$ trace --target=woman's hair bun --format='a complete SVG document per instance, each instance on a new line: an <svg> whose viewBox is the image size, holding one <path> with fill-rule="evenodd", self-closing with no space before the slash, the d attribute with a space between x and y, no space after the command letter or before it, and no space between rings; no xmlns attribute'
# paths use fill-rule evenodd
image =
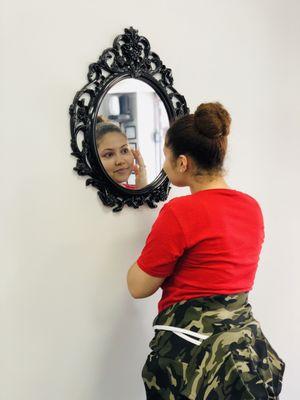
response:
<svg viewBox="0 0 300 400"><path fill-rule="evenodd" d="M213 103L203 103L198 106L194 114L194 127L196 131L200 134L212 139L217 139L224 136L228 136L230 129L231 117L227 110L218 101Z"/></svg>

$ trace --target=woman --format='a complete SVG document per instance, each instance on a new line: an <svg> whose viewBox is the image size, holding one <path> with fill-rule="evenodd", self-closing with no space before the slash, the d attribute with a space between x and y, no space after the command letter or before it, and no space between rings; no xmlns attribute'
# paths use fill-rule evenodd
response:
<svg viewBox="0 0 300 400"><path fill-rule="evenodd" d="M146 167L139 150L134 150L130 148L127 137L118 126L101 116L99 116L95 131L97 148L101 163L110 177L117 183L129 189L141 189L147 185ZM128 183L128 180L133 170L135 177L135 184L133 185ZM136 164L134 164L134 160L136 160Z"/></svg>
<svg viewBox="0 0 300 400"><path fill-rule="evenodd" d="M167 131L164 149L165 157L164 169L172 184L179 186L189 186L192 194L172 199L163 206L154 224L139 258L128 271L127 282L130 293L135 298L142 298L152 295L160 286L163 291L158 307L158 314L152 323L156 334L150 343L151 351L143 368L142 375L148 399L188 399L195 400L232 399L278 399L284 370L284 364L263 334L259 324L253 317L248 300L248 292L252 289L264 235L264 224L260 206L254 198L242 192L230 188L224 179L223 163L226 151L231 117L220 103L200 104L194 114L184 116L176 121Z"/></svg>

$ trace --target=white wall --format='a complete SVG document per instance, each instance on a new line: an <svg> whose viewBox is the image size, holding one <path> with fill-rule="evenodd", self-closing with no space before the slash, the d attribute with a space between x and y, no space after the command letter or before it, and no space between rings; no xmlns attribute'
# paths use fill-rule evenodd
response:
<svg viewBox="0 0 300 400"><path fill-rule="evenodd" d="M126 209L117 216L101 205L93 188L85 188L85 181L72 171L76 160L70 156L68 107L77 91L85 84L88 67L125 27L133 26L150 40L152 48L173 71L175 89L185 95L192 112L201 101L221 101L232 113L233 123L228 165L228 181L233 187L253 195L261 204L265 216L266 238L256 282L251 298L258 319L271 343L287 363L282 400L297 398L297 378L299 351L299 270L297 234L299 222L299 53L299 2L266 0L164 1L116 0L114 5L99 0L73 1L69 0L27 1L2 0L1 9L1 135L0 158L1 193L0 366L0 400L79 400L118 399L139 400L145 398L140 374L152 335L151 325L159 295L143 300L131 300L126 287L126 271L138 256L150 227L158 212L144 207L138 210ZM173 189L171 197L188 191Z"/></svg>

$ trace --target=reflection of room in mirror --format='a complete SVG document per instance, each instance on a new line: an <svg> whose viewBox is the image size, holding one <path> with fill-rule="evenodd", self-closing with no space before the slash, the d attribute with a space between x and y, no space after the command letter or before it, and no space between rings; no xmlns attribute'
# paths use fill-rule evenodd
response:
<svg viewBox="0 0 300 400"><path fill-rule="evenodd" d="M119 126L122 131L126 134L129 144L132 149L139 149L146 167L147 173L147 183L151 183L159 174L162 168L163 162L163 149L164 137L169 125L169 119L164 104L152 87L140 80L130 78L119 82L111 88L103 100L98 111L98 115L103 115L112 122ZM135 175L133 171L126 183L133 185L135 184Z"/></svg>

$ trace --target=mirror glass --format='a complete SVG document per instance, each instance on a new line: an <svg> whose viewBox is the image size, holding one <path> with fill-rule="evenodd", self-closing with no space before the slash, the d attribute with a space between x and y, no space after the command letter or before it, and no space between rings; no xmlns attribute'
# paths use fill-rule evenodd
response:
<svg viewBox="0 0 300 400"><path fill-rule="evenodd" d="M117 83L110 89L102 100L97 115L97 122L94 134L99 160L111 179L120 185L129 189L141 189L154 181L161 171L164 160L163 147L165 134L169 126L169 118L163 102L151 86L138 79L128 78Z"/></svg>

